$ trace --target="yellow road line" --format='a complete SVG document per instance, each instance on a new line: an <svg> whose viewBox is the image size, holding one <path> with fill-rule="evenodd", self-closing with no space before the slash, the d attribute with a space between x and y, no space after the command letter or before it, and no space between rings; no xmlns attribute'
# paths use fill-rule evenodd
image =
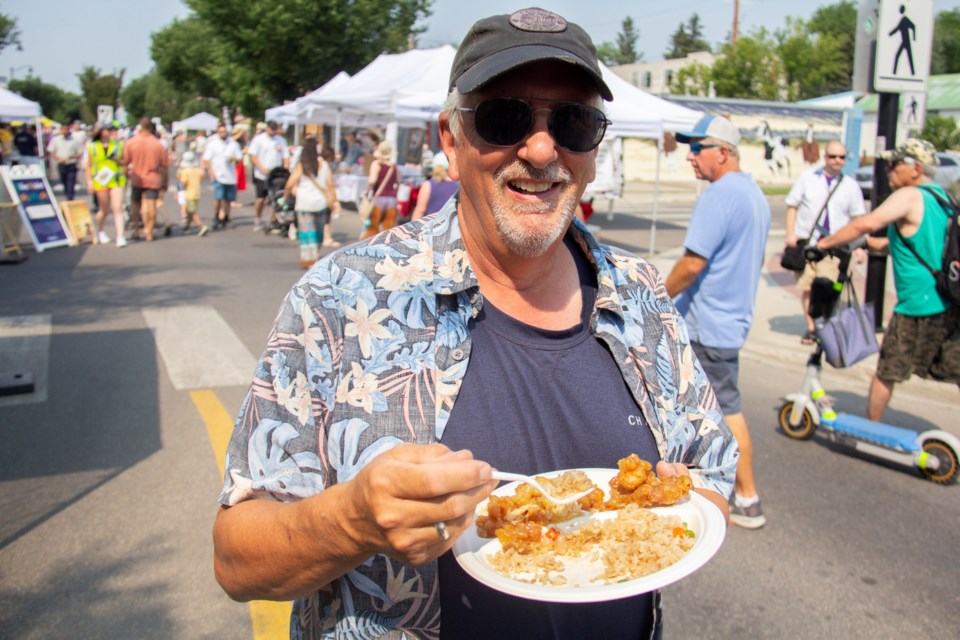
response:
<svg viewBox="0 0 960 640"><path fill-rule="evenodd" d="M202 418L206 427L213 452L222 480L224 476L224 466L226 451L233 428L233 420L213 390L190 391L190 396ZM291 612L291 602L253 601L249 603L253 635L253 640L275 640L289 637L289 624Z"/></svg>

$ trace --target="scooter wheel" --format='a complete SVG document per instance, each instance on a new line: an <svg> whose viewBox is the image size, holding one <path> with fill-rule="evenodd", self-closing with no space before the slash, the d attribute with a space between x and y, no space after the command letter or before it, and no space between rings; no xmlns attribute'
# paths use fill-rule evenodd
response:
<svg viewBox="0 0 960 640"><path fill-rule="evenodd" d="M957 481L958 473L958 463L957 452L946 443L940 440L933 439L923 442L923 451L928 454L935 457L939 462L939 468L935 470L921 469L925 477L933 482L940 484L950 484Z"/></svg>
<svg viewBox="0 0 960 640"><path fill-rule="evenodd" d="M793 426L790 422L790 416L794 406L794 402L789 401L782 406L779 412L779 424L783 432L789 437L800 440L805 440L812 437L816 428L812 415L808 409L804 409L802 415L798 424Z"/></svg>

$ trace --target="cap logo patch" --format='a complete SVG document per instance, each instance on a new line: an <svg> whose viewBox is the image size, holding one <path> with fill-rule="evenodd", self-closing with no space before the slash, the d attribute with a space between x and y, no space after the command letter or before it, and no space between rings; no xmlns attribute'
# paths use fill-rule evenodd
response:
<svg viewBox="0 0 960 640"><path fill-rule="evenodd" d="M529 32L552 33L557 33L565 31L567 27L567 22L563 17L542 9L536 8L530 8L517 11L510 16L509 21L511 25L520 30Z"/></svg>

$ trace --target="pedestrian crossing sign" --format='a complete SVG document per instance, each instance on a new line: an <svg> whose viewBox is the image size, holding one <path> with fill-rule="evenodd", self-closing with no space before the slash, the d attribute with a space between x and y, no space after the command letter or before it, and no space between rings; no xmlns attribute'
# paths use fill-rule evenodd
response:
<svg viewBox="0 0 960 640"><path fill-rule="evenodd" d="M932 54L932 44L934 28L934 0L880 0L874 73L874 90L878 92L898 93L905 92L925 93Z"/></svg>

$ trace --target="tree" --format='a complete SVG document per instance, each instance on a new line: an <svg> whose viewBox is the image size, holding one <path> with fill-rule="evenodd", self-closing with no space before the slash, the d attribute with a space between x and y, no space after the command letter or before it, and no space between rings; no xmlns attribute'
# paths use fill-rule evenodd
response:
<svg viewBox="0 0 960 640"><path fill-rule="evenodd" d="M114 106L117 104L125 70L121 69L111 74L102 75L99 69L87 65L78 76L81 88L82 98L82 118L89 123L97 119L97 106L102 105Z"/></svg>
<svg viewBox="0 0 960 640"><path fill-rule="evenodd" d="M44 115L58 122L62 122L80 118L82 114L82 105L80 96L76 94L62 90L56 85L43 82L40 78L31 76L24 79L15 79L10 81L8 88L26 98L40 104Z"/></svg>
<svg viewBox="0 0 960 640"><path fill-rule="evenodd" d="M618 56L621 64L629 64L642 60L643 54L636 51L636 44L640 34L634 25L632 18L626 16L622 23L622 31L617 34L617 42Z"/></svg>
<svg viewBox="0 0 960 640"><path fill-rule="evenodd" d="M674 76L669 88L670 93L677 95L709 96L712 78L712 69L706 65L698 62L695 62L678 70Z"/></svg>
<svg viewBox="0 0 960 640"><path fill-rule="evenodd" d="M927 115L922 132L917 137L926 140L933 144L938 150L943 151L960 148L960 131L958 131L956 120L951 116Z"/></svg>
<svg viewBox="0 0 960 640"><path fill-rule="evenodd" d="M121 97L127 109L130 120L134 122L143 117L159 117L165 122L176 121L201 110L215 112L218 106L211 106L209 99L198 98L194 93L181 90L154 70L131 81L121 90Z"/></svg>
<svg viewBox="0 0 960 640"><path fill-rule="evenodd" d="M720 50L721 55L713 65L711 75L718 96L770 100L778 100L786 90L786 73L782 62L775 51L775 44L766 30L762 28L746 36L739 37L735 43L727 42Z"/></svg>
<svg viewBox="0 0 960 640"><path fill-rule="evenodd" d="M691 53L702 51L711 51L711 47L704 37L698 13L693 13L686 24L681 23L671 37L671 48L663 55L667 59L675 59L685 57Z"/></svg>
<svg viewBox="0 0 960 640"><path fill-rule="evenodd" d="M598 57L606 66L614 66L633 63L642 61L643 53L636 52L636 43L640 35L631 17L625 17L622 23L622 31L617 34L616 43L606 42L600 43L597 48Z"/></svg>
<svg viewBox="0 0 960 640"><path fill-rule="evenodd" d="M941 11L936 17L932 48L931 74L947 74L960 72L960 8L947 11Z"/></svg>
<svg viewBox="0 0 960 640"><path fill-rule="evenodd" d="M18 50L22 50L22 45L20 39L21 34L17 26L17 20L5 14L0 14L0 53L9 46L16 45Z"/></svg>
<svg viewBox="0 0 960 640"><path fill-rule="evenodd" d="M788 17L786 29L775 32L776 54L783 63L786 74L787 98L791 100L805 99L830 94L849 89L851 85L851 69L852 61L846 48L848 42L844 36L831 33L822 34L811 31L809 22Z"/></svg>
<svg viewBox="0 0 960 640"><path fill-rule="evenodd" d="M204 52L204 57L177 62L174 66L200 65L203 75L215 80L215 92L209 93L247 112L257 112L267 106L297 97L318 86L342 70L353 74L382 52L399 52L407 49L412 36L424 30L416 24L429 15L430 0L186 0L186 4L194 10L196 19L206 26L212 43ZM162 75L172 81L171 67L162 64L154 58Z"/></svg>

